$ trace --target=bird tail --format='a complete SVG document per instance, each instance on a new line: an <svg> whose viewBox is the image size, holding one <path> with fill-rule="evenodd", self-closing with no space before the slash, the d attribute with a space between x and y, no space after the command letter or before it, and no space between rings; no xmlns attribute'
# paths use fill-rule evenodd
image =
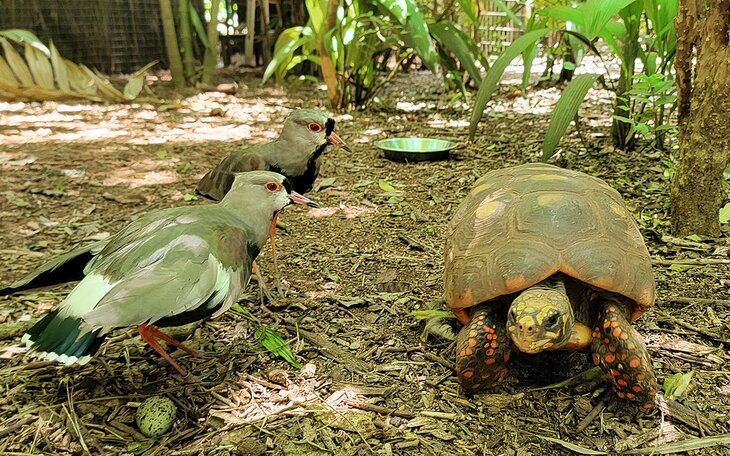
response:
<svg viewBox="0 0 730 456"><path fill-rule="evenodd" d="M85 365L98 350L106 335L100 333L102 328L91 330L84 329L82 318L74 316L64 316L59 314L59 310L54 310L39 321L22 337L21 342L34 349L41 357L68 365L77 364Z"/></svg>

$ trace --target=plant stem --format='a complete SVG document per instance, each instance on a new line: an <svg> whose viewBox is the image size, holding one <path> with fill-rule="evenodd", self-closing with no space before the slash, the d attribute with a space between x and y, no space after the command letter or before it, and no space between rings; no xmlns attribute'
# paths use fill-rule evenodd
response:
<svg viewBox="0 0 730 456"><path fill-rule="evenodd" d="M185 80L181 57L179 51L178 43L175 28L173 12L170 0L159 0L161 12L161 17L165 42L166 50L173 82L176 88L181 89L185 84Z"/></svg>
<svg viewBox="0 0 730 456"><path fill-rule="evenodd" d="M218 34L217 28L218 22L219 0L213 0L210 8L211 19L207 26L207 33L208 41L210 45L210 49L206 49L204 56L203 65L202 82L207 85L211 85L217 62Z"/></svg>
<svg viewBox="0 0 730 456"><path fill-rule="evenodd" d="M339 105L341 99L334 64L325 44L325 40L328 32L334 27L337 16L337 12L339 5L339 0L328 0L327 5L327 11L323 26L320 32L321 34L319 46L320 64L323 78L327 87L328 98L333 109L339 109L343 107Z"/></svg>
<svg viewBox="0 0 730 456"><path fill-rule="evenodd" d="M178 6L179 33L180 37L180 44L182 52L182 57L184 76L187 81L191 81L193 77L195 68L195 63L193 51L191 25L190 21L189 0L177 0Z"/></svg>

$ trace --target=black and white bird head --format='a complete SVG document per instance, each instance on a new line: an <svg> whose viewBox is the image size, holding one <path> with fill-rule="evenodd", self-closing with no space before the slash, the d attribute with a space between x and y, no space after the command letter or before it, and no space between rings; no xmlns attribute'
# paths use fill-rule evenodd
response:
<svg viewBox="0 0 730 456"><path fill-rule="evenodd" d="M335 124L335 120L325 112L313 109L299 109L292 112L286 120L281 133L280 139L302 145L307 144L308 146L300 149L310 151L311 155L319 156L329 144L352 153L352 149L334 132Z"/></svg>

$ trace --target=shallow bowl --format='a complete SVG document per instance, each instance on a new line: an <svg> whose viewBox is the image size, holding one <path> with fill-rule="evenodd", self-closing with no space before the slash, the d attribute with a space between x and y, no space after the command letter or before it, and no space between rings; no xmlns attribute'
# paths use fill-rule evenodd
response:
<svg viewBox="0 0 730 456"><path fill-rule="evenodd" d="M393 161L406 162L433 161L447 159L449 156L449 151L457 146L455 142L446 140L431 138L414 138L391 138L375 141L375 146L383 150L386 158Z"/></svg>

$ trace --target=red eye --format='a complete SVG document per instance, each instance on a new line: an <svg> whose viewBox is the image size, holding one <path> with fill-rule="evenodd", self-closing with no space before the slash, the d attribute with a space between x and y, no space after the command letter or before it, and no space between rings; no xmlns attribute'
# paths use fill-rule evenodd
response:
<svg viewBox="0 0 730 456"><path fill-rule="evenodd" d="M314 122L309 122L308 125L309 130L313 132L319 132L323 130L323 126L321 124Z"/></svg>
<svg viewBox="0 0 730 456"><path fill-rule="evenodd" d="M280 190L281 186L278 182L270 182L265 185L266 189L270 192L275 192L279 190Z"/></svg>

